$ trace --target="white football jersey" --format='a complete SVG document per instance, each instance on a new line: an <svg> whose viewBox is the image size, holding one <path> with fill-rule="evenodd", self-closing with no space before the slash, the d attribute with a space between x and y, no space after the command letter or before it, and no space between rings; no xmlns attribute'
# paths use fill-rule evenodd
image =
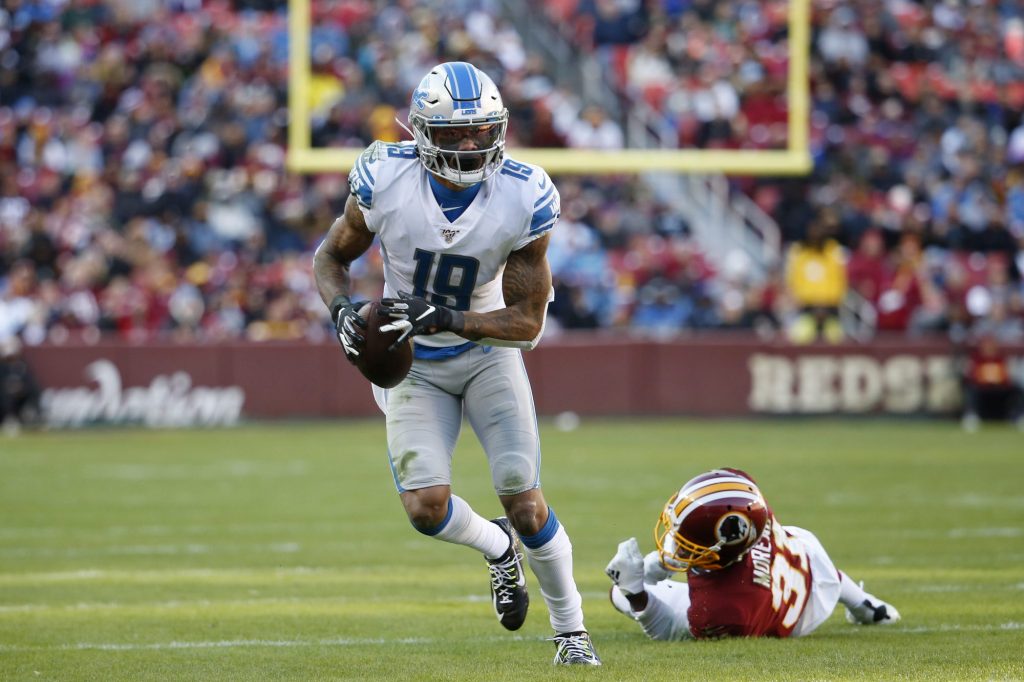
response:
<svg viewBox="0 0 1024 682"><path fill-rule="evenodd" d="M361 154L349 176L350 187L358 202L369 230L379 236L385 279L385 298L405 291L424 297L429 301L463 311L486 312L504 307L501 276L509 253L522 248L553 228L560 216L560 194L542 168L506 158L500 170L483 182L475 199L455 221L447 220L432 192L426 171L415 155L414 142L388 143L377 141ZM435 347L463 344L466 340L448 331L433 335L416 337L416 344Z"/></svg>

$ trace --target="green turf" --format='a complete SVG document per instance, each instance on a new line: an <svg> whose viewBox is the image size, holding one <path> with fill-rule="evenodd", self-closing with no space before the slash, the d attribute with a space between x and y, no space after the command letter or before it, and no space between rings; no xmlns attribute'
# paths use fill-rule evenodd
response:
<svg viewBox="0 0 1024 682"><path fill-rule="evenodd" d="M102 431L38 434L0 440L0 679L421 680L496 680L577 679L628 680L1023 679L1024 671L1024 434L996 426L968 436L951 423L876 421L622 421L585 422L577 431L561 432L543 424L545 492L574 541L577 575L590 628L606 665L599 670L553 669L546 612L535 584L530 619L518 634L504 632L491 615L483 560L469 550L430 540L412 531L397 500L384 454L383 425L378 422L260 426L214 431ZM839 566L900 608L905 620L892 628L850 627L838 612L816 633L805 639L666 643L649 642L632 622L611 610L603 568L619 540L636 534L646 552L660 504L690 475L716 465L741 466L756 476L781 522L814 530ZM456 489L484 516L500 513L481 454L468 428L456 456Z"/></svg>

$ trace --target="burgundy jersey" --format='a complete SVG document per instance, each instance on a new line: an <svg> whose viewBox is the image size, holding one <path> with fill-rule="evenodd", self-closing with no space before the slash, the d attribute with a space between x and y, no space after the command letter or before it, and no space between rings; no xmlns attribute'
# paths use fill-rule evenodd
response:
<svg viewBox="0 0 1024 682"><path fill-rule="evenodd" d="M688 611L689 628L696 639L736 636L759 637L786 637L791 634L805 607L811 586L811 568L803 544L799 539L786 532L769 511L769 521L758 541L742 559L733 564L719 570L692 570L688 572L690 604Z"/></svg>

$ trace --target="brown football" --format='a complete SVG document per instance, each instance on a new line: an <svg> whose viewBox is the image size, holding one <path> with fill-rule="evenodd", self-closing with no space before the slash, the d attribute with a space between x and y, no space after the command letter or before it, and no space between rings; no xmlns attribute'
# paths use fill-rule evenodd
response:
<svg viewBox="0 0 1024 682"><path fill-rule="evenodd" d="M359 315L367 321L367 329L361 330L365 338L365 345L354 364L366 378L374 384L383 388L391 388L400 383L408 373L413 359L411 338L393 350L388 350L401 334L397 331L381 332L380 327L388 324L393 320L381 312L378 301L365 304L359 311Z"/></svg>

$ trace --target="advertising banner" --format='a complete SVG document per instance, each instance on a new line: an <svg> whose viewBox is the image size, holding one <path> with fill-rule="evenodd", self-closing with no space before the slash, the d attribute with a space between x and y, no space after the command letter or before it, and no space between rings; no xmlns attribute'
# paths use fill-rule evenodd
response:
<svg viewBox="0 0 1024 682"><path fill-rule="evenodd" d="M804 346L768 344L746 337L720 335L665 342L586 336L561 336L524 355L539 415L574 412L580 415L704 415L708 416L890 414L942 415L956 413L961 402L960 359L949 343L896 341L866 345ZM140 424L156 427L232 425L242 419L352 417L379 415L368 384L333 344L282 343L195 345L140 345L104 343L92 345L42 346L24 349L43 389L42 406L47 423L54 427L77 427L93 423ZM1008 348L1013 374L1024 383L1024 346Z"/></svg>

